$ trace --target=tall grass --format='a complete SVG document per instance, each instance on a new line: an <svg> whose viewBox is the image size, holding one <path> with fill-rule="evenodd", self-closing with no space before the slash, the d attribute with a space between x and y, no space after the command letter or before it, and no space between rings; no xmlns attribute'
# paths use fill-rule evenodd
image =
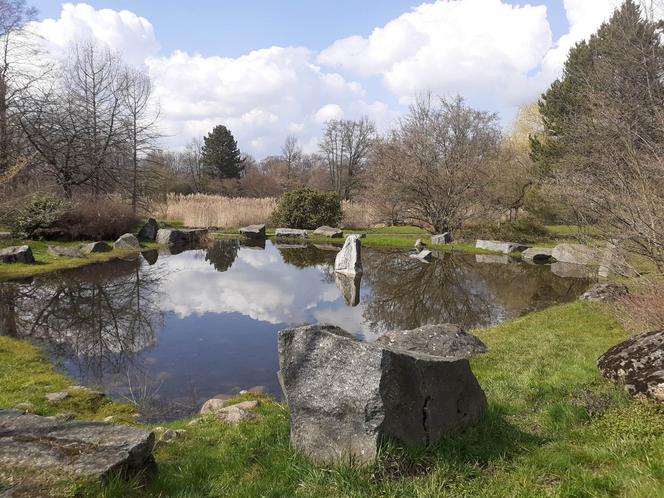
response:
<svg viewBox="0 0 664 498"><path fill-rule="evenodd" d="M252 224L267 223L272 212L278 203L276 198L233 198L215 195L199 194L184 195L180 194L169 194L164 205L160 207L159 216L169 221L182 221L185 226L200 227L234 228Z"/></svg>
<svg viewBox="0 0 664 498"><path fill-rule="evenodd" d="M269 223L270 216L278 203L278 198L234 198L216 195L202 194L169 194L165 203L157 207L157 215L162 219L169 221L181 221L185 226L198 227L236 228L252 224ZM373 211L368 204L354 201L343 201L342 206L343 214L342 227L350 229L357 229L370 227L376 223Z"/></svg>

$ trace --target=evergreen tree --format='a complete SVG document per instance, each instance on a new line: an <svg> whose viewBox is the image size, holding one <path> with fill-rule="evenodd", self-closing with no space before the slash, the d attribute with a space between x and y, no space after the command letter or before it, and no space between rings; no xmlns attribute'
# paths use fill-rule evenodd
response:
<svg viewBox="0 0 664 498"><path fill-rule="evenodd" d="M244 159L231 132L226 126L218 125L204 138L204 142L201 153L201 162L206 173L212 176L224 179L233 178L239 178L242 174L244 170Z"/></svg>

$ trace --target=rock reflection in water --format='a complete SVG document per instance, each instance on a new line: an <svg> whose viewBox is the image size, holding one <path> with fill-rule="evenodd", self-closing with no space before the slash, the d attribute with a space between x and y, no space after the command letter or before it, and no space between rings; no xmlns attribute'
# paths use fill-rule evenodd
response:
<svg viewBox="0 0 664 498"><path fill-rule="evenodd" d="M200 250L160 250L156 260L151 252L131 261L118 260L24 281L0 283L0 334L42 340L62 362L66 371L84 383L100 387L116 398L136 400L153 419L176 417L194 412L204 400L221 393L233 394L256 385L266 386L267 392L278 397L276 335L279 329L306 323L330 323L370 341L390 329L410 329L432 323L451 322L470 328L488 325L560 302L576 299L588 286L588 279L560 278L547 267L516 263L503 265L476 261L474 256L438 253L428 266L409 257L405 251L364 249L363 254L364 276L351 279L333 271L337 247L327 243L321 247L265 244L249 247L239 240L217 240Z"/></svg>

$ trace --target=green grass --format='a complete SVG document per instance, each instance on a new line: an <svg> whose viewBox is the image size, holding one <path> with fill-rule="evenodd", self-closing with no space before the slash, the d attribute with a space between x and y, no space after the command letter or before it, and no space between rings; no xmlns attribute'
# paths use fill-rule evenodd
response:
<svg viewBox="0 0 664 498"><path fill-rule="evenodd" d="M12 278L23 278L43 273L80 267L89 264L103 262L129 254L137 252L133 250L117 250L101 253L90 254L85 258L71 258L52 256L47 252L47 248L54 245L78 247L82 242L61 243L59 242L11 239L7 240L0 240L0 249L11 246L29 245L32 250L36 263L32 264L10 263L12 264L0 263L0 281ZM141 243L141 250L158 248L163 246L153 243ZM107 241L111 246L113 241Z"/></svg>
<svg viewBox="0 0 664 498"><path fill-rule="evenodd" d="M651 497L664 496L664 411L653 402L632 400L619 388L602 379L595 365L598 355L628 335L601 306L579 302L551 308L477 333L492 351L472 361L473 368L489 400L489 412L478 427L444 440L433 449L410 449L388 442L374 466L315 466L291 450L288 443L288 412L282 405L266 400L259 409L260 420L234 428L209 420L189 428L184 421L170 425L188 429L183 437L155 452L160 471L153 483L146 488L116 480L105 488L77 482L58 489L63 496L133 497L138 496L201 497L213 496L252 497L540 497L599 497L608 496ZM30 345L2 337L0 344L0 406L10 406L18 401L37 400L45 392L66 384Z"/></svg>

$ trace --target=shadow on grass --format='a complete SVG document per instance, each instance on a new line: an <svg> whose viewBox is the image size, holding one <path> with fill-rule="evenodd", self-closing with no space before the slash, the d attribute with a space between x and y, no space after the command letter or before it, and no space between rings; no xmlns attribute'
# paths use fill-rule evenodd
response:
<svg viewBox="0 0 664 498"><path fill-rule="evenodd" d="M491 405L478 426L469 429L463 433L446 435L436 444L427 448L406 447L400 442L390 439L383 441L379 457L376 462L373 477L377 480L410 478L429 474L432 470L444 467L449 467L467 475L470 468L476 469L489 468L494 462L511 460L527 451L550 441L543 437L523 431L508 421L499 406Z"/></svg>

